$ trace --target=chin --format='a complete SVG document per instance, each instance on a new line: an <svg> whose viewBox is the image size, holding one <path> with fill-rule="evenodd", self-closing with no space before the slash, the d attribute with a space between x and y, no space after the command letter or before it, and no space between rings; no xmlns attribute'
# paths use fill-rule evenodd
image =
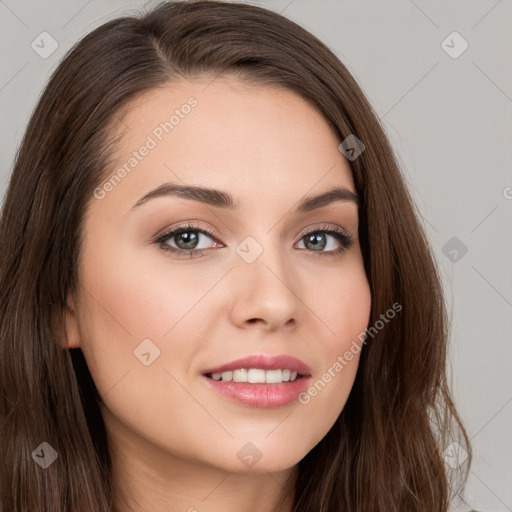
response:
<svg viewBox="0 0 512 512"><path fill-rule="evenodd" d="M257 442L253 442L236 443L236 449L227 448L220 456L213 456L215 460L209 460L208 463L225 471L241 474L260 474L275 473L289 470L295 466L304 458L308 451L304 449L298 449L297 444L291 444L286 448L281 445L281 450L271 445L273 444L268 442L266 447ZM229 456L232 452L233 456Z"/></svg>

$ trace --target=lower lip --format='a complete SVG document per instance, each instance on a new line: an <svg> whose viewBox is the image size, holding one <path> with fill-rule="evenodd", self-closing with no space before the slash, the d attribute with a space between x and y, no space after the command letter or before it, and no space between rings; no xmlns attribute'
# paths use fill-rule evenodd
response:
<svg viewBox="0 0 512 512"><path fill-rule="evenodd" d="M260 408L276 408L284 406L296 400L299 394L307 388L310 377L303 376L298 378L292 382L286 382L275 384L265 384L261 383L255 384L218 381L208 377L203 376L209 386L222 395L241 404L247 405Z"/></svg>

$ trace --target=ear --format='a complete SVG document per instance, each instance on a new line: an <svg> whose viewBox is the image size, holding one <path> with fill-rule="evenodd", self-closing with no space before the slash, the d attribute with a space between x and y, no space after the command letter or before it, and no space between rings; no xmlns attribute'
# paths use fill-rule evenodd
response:
<svg viewBox="0 0 512 512"><path fill-rule="evenodd" d="M66 335L65 338L66 338L63 342L66 348L80 348L80 333L76 309L75 308L75 302L73 293L70 291L67 298L67 304L64 313L64 318Z"/></svg>

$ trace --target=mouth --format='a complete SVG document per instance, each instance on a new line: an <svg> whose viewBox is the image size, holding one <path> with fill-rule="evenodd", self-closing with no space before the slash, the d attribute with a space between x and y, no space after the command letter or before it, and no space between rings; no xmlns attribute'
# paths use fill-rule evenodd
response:
<svg viewBox="0 0 512 512"><path fill-rule="evenodd" d="M231 382L257 384L279 384L285 382L293 382L298 378L302 378L306 376L294 371L287 369L266 370L259 368L242 368L237 370L212 373L207 373L206 376L214 380L224 382Z"/></svg>
<svg viewBox="0 0 512 512"><path fill-rule="evenodd" d="M202 375L208 386L228 399L247 406L263 408L272 408L281 407L295 401L298 395L306 389L311 376L311 371L305 363L291 356L280 356L268 357L259 355L244 358L204 371Z"/></svg>

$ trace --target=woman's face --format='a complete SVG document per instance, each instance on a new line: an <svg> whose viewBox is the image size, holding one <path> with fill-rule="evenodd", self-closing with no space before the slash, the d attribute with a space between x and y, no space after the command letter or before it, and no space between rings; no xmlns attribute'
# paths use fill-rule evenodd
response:
<svg viewBox="0 0 512 512"><path fill-rule="evenodd" d="M324 437L342 411L355 377L360 354L354 349L369 320L371 297L358 241L358 211L356 203L340 194L315 202L307 201L335 188L356 193L349 165L338 149L338 141L320 114L296 94L284 89L248 85L223 77L212 82L196 79L150 91L133 103L118 127L124 134L114 156L111 172L91 197L85 220L79 272L79 296L69 295L67 318L69 346L80 346L103 402L101 410L114 445L128 455L153 468L166 461L204 464L234 472L278 471L294 466ZM162 190L163 185L214 189L219 192L194 192ZM166 234L173 228L183 228L180 234ZM353 358L342 357L352 348Z"/></svg>

